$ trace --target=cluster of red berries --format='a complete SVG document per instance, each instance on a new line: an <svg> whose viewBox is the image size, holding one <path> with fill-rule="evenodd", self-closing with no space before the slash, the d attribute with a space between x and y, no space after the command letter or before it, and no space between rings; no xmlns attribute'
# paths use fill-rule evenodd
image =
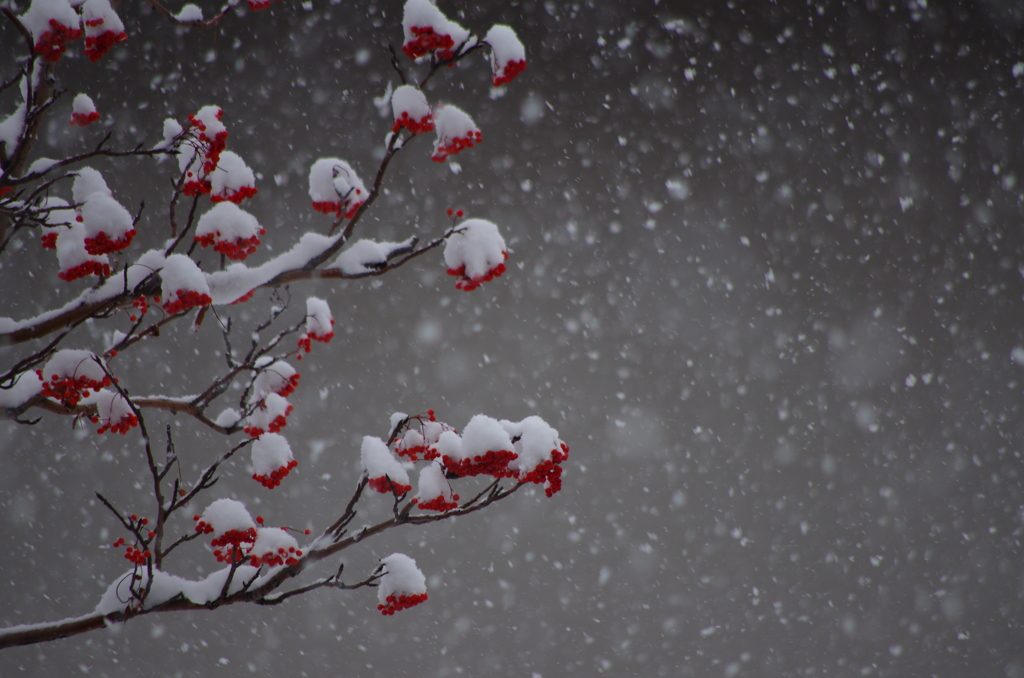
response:
<svg viewBox="0 0 1024 678"><path fill-rule="evenodd" d="M59 61L60 57L66 50L66 44L82 37L82 29L69 27L52 18L48 21L51 29L43 33L34 47L36 52L40 54L46 61L55 62Z"/></svg>
<svg viewBox="0 0 1024 678"><path fill-rule="evenodd" d="M434 499L425 502L419 501L417 497L412 500L412 503L417 504L421 509L442 512L458 507L459 494L453 494L451 503L445 500L444 496L440 495Z"/></svg>
<svg viewBox="0 0 1024 678"><path fill-rule="evenodd" d="M482 142L482 132L479 130L472 130L463 137L454 137L446 144L437 148L431 158L434 162L443 162L448 156L457 154L464 150Z"/></svg>
<svg viewBox="0 0 1024 678"><path fill-rule="evenodd" d="M148 303L145 295L141 295L133 301L132 306L137 310L138 314L132 312L129 316L130 322L135 322L139 316L147 314L148 308ZM159 304L160 300L159 296L154 297L154 301Z"/></svg>
<svg viewBox="0 0 1024 678"><path fill-rule="evenodd" d="M268 423L267 430L271 433L277 433L287 425L287 418L295 408L290 403L284 413L278 415ZM247 426L242 430L248 435L253 438L257 438L266 432L263 428L256 426ZM263 404L259 407L265 407Z"/></svg>
<svg viewBox="0 0 1024 678"><path fill-rule="evenodd" d="M293 565L297 563L297 558L303 555L302 551L291 546L286 549L283 547L278 548L276 552L270 551L262 555L250 554L249 556L250 560L249 564L255 567L259 567L264 564L269 567L273 567L283 565Z"/></svg>
<svg viewBox="0 0 1024 678"><path fill-rule="evenodd" d="M447 274L461 278L456 283L456 288L466 291L471 291L477 289L482 283L491 281L496 277L500 277L507 269L504 263L500 263L482 276L474 278L469 278L465 273L465 264L457 269L447 269ZM507 252L503 252L503 253L507 260Z"/></svg>
<svg viewBox="0 0 1024 678"><path fill-rule="evenodd" d="M327 333L318 335L318 334L308 332L301 335L298 341L298 347L307 353L311 353L311 341L315 340L320 342L327 343L333 338L334 332L332 331ZM299 360L302 360L302 355L300 354L295 357ZM332 319L330 324L334 325L334 320Z"/></svg>
<svg viewBox="0 0 1024 678"><path fill-rule="evenodd" d="M333 214L347 218L352 218L364 201L362 200L354 201L350 198L342 201L317 201L312 203L314 210L323 214ZM361 195L362 190L357 188L353 192L357 195Z"/></svg>
<svg viewBox="0 0 1024 678"><path fill-rule="evenodd" d="M113 45L126 41L128 37L124 30L118 33L108 30L97 36L85 38L85 48L84 52L91 62L97 62L102 56L108 52ZM97 26L103 24L103 19L100 18L86 23L90 26Z"/></svg>
<svg viewBox="0 0 1024 678"><path fill-rule="evenodd" d="M69 122L69 126L76 126L85 127L100 119L100 114L95 111L88 113L83 113L73 112Z"/></svg>
<svg viewBox="0 0 1024 678"><path fill-rule="evenodd" d="M190 171L186 173L188 178L183 186L182 190L185 196L194 197L201 195L209 194L212 189L212 185L210 181L204 178L195 177L194 172Z"/></svg>
<svg viewBox="0 0 1024 678"><path fill-rule="evenodd" d="M412 27L411 31L416 37L402 46L403 52L411 59L417 59L431 52L441 51L441 59L451 58L451 50L454 46L454 39L448 34L438 35L430 25L425 27Z"/></svg>
<svg viewBox="0 0 1024 678"><path fill-rule="evenodd" d="M226 189L219 194L210 196L211 201L215 203L226 201L232 202L239 205L245 199L253 197L258 193L258 189L253 186L243 186L232 192Z"/></svg>
<svg viewBox="0 0 1024 678"><path fill-rule="evenodd" d="M569 448L566 444L562 443L559 449L551 450L551 459L545 461L520 479L520 483L531 482L537 484L547 483L548 485L545 489L546 496L550 498L561 489L562 483L561 477L562 471L560 464L568 458Z"/></svg>
<svg viewBox="0 0 1024 678"><path fill-rule="evenodd" d="M298 461L293 459L285 465L278 468L271 472L269 476L255 474L251 477L268 489L273 489L281 484L281 480L289 475L290 471L298 465Z"/></svg>
<svg viewBox="0 0 1024 678"><path fill-rule="evenodd" d="M62 280L69 282L85 277L92 274L102 277L107 277L112 273L108 263L91 260L59 272L57 277Z"/></svg>
<svg viewBox="0 0 1024 678"><path fill-rule="evenodd" d="M506 84L523 72L526 68L526 60L520 60L518 61L509 61L504 67L501 75L494 75L492 78L492 85L496 87Z"/></svg>
<svg viewBox="0 0 1024 678"><path fill-rule="evenodd" d="M124 558L137 565L144 565L146 561L151 555L149 548L143 551L131 546L127 546Z"/></svg>
<svg viewBox="0 0 1024 678"><path fill-rule="evenodd" d="M36 374L43 383L41 390L41 395L57 400L67 407L74 407L81 399L90 395L90 389L96 391L111 385L110 377L106 376L99 381L83 376L64 376L53 374L48 382L44 379L42 370L36 370Z"/></svg>
<svg viewBox="0 0 1024 678"><path fill-rule="evenodd" d="M425 460L433 460L438 458L439 454L434 446L425 444L408 447L405 446L404 440L399 440L395 449L396 454L407 457L414 462L418 461L421 454Z"/></svg>
<svg viewBox="0 0 1024 678"><path fill-rule="evenodd" d="M274 391L279 395L283 397L286 397L294 392L302 375L296 372L296 373L286 379L279 390Z"/></svg>
<svg viewBox="0 0 1024 678"><path fill-rule="evenodd" d="M126 232L118 239L112 239L103 231L93 238L85 238L85 249L87 253L96 256L105 254L118 252L128 247L137 233L136 229L132 228Z"/></svg>
<svg viewBox="0 0 1024 678"><path fill-rule="evenodd" d="M176 291L177 298L173 301L168 301L162 305L163 309L169 314L176 314L197 306L206 306L212 304L212 298L207 294L202 294L196 291L180 289Z"/></svg>
<svg viewBox="0 0 1024 678"><path fill-rule="evenodd" d="M120 420L116 422L110 421L103 425L97 430L97 434L102 434L108 431L125 435L132 428L138 425L139 421L137 417L133 412L122 416ZM98 417L92 417L93 423L99 423Z"/></svg>
<svg viewBox="0 0 1024 678"><path fill-rule="evenodd" d="M248 0L248 6L251 11L256 11L264 9L270 6L271 3L270 0Z"/></svg>
<svg viewBox="0 0 1024 678"><path fill-rule="evenodd" d="M398 496L402 496L411 491L412 485L404 485L393 481L386 475L376 478L370 478L367 483L372 489L380 493L385 494L395 493Z"/></svg>
<svg viewBox="0 0 1024 678"><path fill-rule="evenodd" d="M460 209L456 210L449 208L447 211L447 215L452 218L463 218L464 214L463 210Z"/></svg>
<svg viewBox="0 0 1024 678"><path fill-rule="evenodd" d="M514 477L515 473L508 469L509 462L517 458L517 453L510 451L488 451L482 455L478 455L458 461L452 459L446 455L442 457L442 461L448 473L457 477L462 477L482 475L487 475L497 478L505 478Z"/></svg>
<svg viewBox="0 0 1024 678"><path fill-rule="evenodd" d="M219 161L220 155L226 148L226 141L228 134L226 130L218 132L212 139L206 133L206 125L192 114L188 116L190 122L199 132L199 141L204 143L206 148L204 155L206 159L203 165L203 170L206 175L211 174L216 168ZM223 109L218 109L216 116L216 120L221 120L223 113Z"/></svg>
<svg viewBox="0 0 1024 678"><path fill-rule="evenodd" d="M423 594L401 595L397 596L393 595L386 596L386 604L378 604L377 609L381 611L382 615L389 616L394 614L395 612L410 608L424 602L428 599L428 594L422 593Z"/></svg>
<svg viewBox="0 0 1024 678"><path fill-rule="evenodd" d="M249 238L239 238L233 241L220 240L220 232L212 234L206 234L202 236L197 236L193 239L203 247L213 245L214 251L224 255L232 261L239 261L244 260L250 255L256 252L257 248L261 243L259 237L255 235ZM266 231L261 228L260 235L264 235Z"/></svg>
<svg viewBox="0 0 1024 678"><path fill-rule="evenodd" d="M400 117L395 122L392 130L395 134L403 127L407 128L413 135L434 131L435 127L432 114L428 114L420 119L416 120L410 117L407 111L403 111Z"/></svg>
<svg viewBox="0 0 1024 678"><path fill-rule="evenodd" d="M215 547L223 547L231 545L239 546L244 543L251 543L255 541L256 537L255 528L249 528L245 530L228 530L212 540L211 545ZM196 531L200 531L200 525L204 526L201 532L208 533L206 528L210 526L200 519L196 527Z"/></svg>
<svg viewBox="0 0 1024 678"><path fill-rule="evenodd" d="M41 244L43 248L50 249L56 249L56 243L59 233L57 232L51 232L45 233L41 236Z"/></svg>

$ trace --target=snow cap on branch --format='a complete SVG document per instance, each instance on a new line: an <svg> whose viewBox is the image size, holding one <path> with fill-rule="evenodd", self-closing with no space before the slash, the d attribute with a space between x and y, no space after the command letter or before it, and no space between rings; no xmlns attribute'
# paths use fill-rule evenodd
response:
<svg viewBox="0 0 1024 678"><path fill-rule="evenodd" d="M73 108L71 117L69 121L69 126L76 126L85 127L99 119L100 116L92 99L87 94L81 93L74 98L72 106Z"/></svg>
<svg viewBox="0 0 1024 678"><path fill-rule="evenodd" d="M405 469L382 440L372 436L365 436L362 441L361 452L362 469L367 473L369 486L377 492L385 494L394 493L399 496L403 495L412 489Z"/></svg>
<svg viewBox="0 0 1024 678"><path fill-rule="evenodd" d="M512 28L506 25L496 24L488 32L483 41L491 47L490 61L492 68L492 85L496 87L506 84L512 80L526 69L525 49Z"/></svg>
<svg viewBox="0 0 1024 678"><path fill-rule="evenodd" d="M505 272L506 268L503 262L508 258L505 243L496 225L489 221L481 219L467 219L459 225L458 230L450 236L445 245L444 256L448 274L460 278L455 287L468 291L475 289L482 283L489 281Z"/></svg>
<svg viewBox="0 0 1024 678"><path fill-rule="evenodd" d="M163 302L162 306L167 313L173 314L185 311L196 306L205 306L212 303L207 282L205 276L194 261L184 254L172 254L165 259L161 273L162 282Z"/></svg>
<svg viewBox="0 0 1024 678"><path fill-rule="evenodd" d="M220 154L216 169L209 176L211 187L211 200L214 202L229 201L239 205L244 199L255 196L258 191L255 187L256 176L240 156L230 151L225 151Z"/></svg>
<svg viewBox="0 0 1024 678"><path fill-rule="evenodd" d="M82 167L76 171L72 189L73 199L75 203L84 203L87 198L95 193L101 193L108 196L112 196L112 193L106 183L99 171L90 167Z"/></svg>
<svg viewBox="0 0 1024 678"><path fill-rule="evenodd" d="M403 127L407 128L412 134L418 134L435 130L433 114L424 94L420 89L410 85L402 85L396 89L392 96L391 101L394 120L392 131L396 133Z"/></svg>
<svg viewBox="0 0 1024 678"><path fill-rule="evenodd" d="M417 495L411 500L423 510L446 511L458 507L459 494L453 494L452 489L440 465L436 463L432 463L420 470Z"/></svg>
<svg viewBox="0 0 1024 678"><path fill-rule="evenodd" d="M403 21L404 40L403 51L410 59L417 59L434 51L439 59L450 59L453 55L453 50L470 39L470 32L457 23L448 19L430 0L408 0L404 6Z"/></svg>
<svg viewBox="0 0 1024 678"><path fill-rule="evenodd" d="M396 612L419 604L427 600L426 581L422 572L418 569L415 560L401 553L395 553L381 559L380 567L384 572L378 584L378 609L386 616L392 615Z"/></svg>
<svg viewBox="0 0 1024 678"><path fill-rule="evenodd" d="M337 158L320 158L312 165L309 174L309 195L315 210L325 214L335 213L346 218L351 218L366 199L367 193L365 186L349 163Z"/></svg>
<svg viewBox="0 0 1024 678"><path fill-rule="evenodd" d="M251 536L254 540L256 524L243 504L239 501L228 498L222 498L214 501L208 506L202 514L194 517L196 524L195 531L207 534L215 534L219 536L231 534L240 535L247 535L251 532Z"/></svg>
<svg viewBox="0 0 1024 678"><path fill-rule="evenodd" d="M82 16L85 26L85 55L93 62L98 61L115 44L126 41L128 37L125 31L123 23L110 4L109 0L86 0L82 6Z"/></svg>
<svg viewBox="0 0 1024 678"><path fill-rule="evenodd" d="M203 16L202 9L195 4L190 3L183 6L180 10L173 18L182 23L199 23L203 21Z"/></svg>
<svg viewBox="0 0 1024 678"><path fill-rule="evenodd" d="M336 269L347 275L357 275L380 270L386 267L389 260L397 251L408 248L412 245L411 239L403 242L378 242L362 239L353 243L340 254L327 268Z"/></svg>
<svg viewBox="0 0 1024 678"><path fill-rule="evenodd" d="M215 251L225 255L229 259L236 261L243 260L256 251L261 242L259 236L265 234L265 230L260 225L255 217L242 209L232 202L220 202L202 216L197 225L194 240L204 247L212 245ZM225 152L222 161L226 160L230 152ZM213 176L216 177L220 172L220 168Z"/></svg>
<svg viewBox="0 0 1024 678"><path fill-rule="evenodd" d="M298 464L286 439L281 435L274 433L266 433L253 443L251 457L253 468L253 478L269 489L279 486L282 479L288 475Z"/></svg>
<svg viewBox="0 0 1024 678"><path fill-rule="evenodd" d="M165 149L180 143L179 135L184 131L182 125L172 118L168 118L164 120L162 134L162 141L156 145L155 149ZM180 166L179 171L183 172L184 168ZM182 162L179 157L179 164Z"/></svg>
<svg viewBox="0 0 1024 678"><path fill-rule="evenodd" d="M482 133L468 114L453 105L444 105L438 107L434 115L436 138L431 159L436 162L442 162L449 157L482 142Z"/></svg>
<svg viewBox="0 0 1024 678"><path fill-rule="evenodd" d="M79 39L82 35L80 17L68 0L33 0L29 10L19 18L21 22L32 34L35 51L47 61L56 62L66 49L66 43Z"/></svg>

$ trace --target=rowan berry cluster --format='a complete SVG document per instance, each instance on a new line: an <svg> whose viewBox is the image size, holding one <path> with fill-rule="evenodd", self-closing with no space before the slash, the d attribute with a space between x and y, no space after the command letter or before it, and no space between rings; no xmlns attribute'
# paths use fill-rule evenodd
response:
<svg viewBox="0 0 1024 678"><path fill-rule="evenodd" d="M116 44L126 41L128 38L127 33L123 31L117 32L108 30L97 36L87 36L85 40L85 48L84 52L91 62L96 62ZM95 20L86 22L88 26L93 27L101 25L105 22L100 18Z"/></svg>
<svg viewBox="0 0 1024 678"><path fill-rule="evenodd" d="M403 126L407 129L414 135L434 131L435 127L432 114L429 114L417 120L411 117L408 112L403 111L400 116L395 121L392 130L396 134Z"/></svg>
<svg viewBox="0 0 1024 678"><path fill-rule="evenodd" d="M129 315L129 320L133 322L137 321L139 317L146 314L148 310L148 302L145 295L141 295L133 301L132 306L136 309L137 314L134 312ZM154 301L159 304L160 300L160 296L155 296Z"/></svg>
<svg viewBox="0 0 1024 678"><path fill-rule="evenodd" d="M393 493L398 496L402 496L411 491L412 486L395 482L387 475L374 478L369 478L368 485L374 490L383 494L389 494Z"/></svg>
<svg viewBox="0 0 1024 678"><path fill-rule="evenodd" d="M72 113L69 123L70 126L76 126L85 127L100 119L100 114L95 111L87 113L77 113L79 112Z"/></svg>
<svg viewBox="0 0 1024 678"><path fill-rule="evenodd" d="M546 496L550 498L561 489L562 483L561 477L563 468L559 465L569 457L569 447L563 442L558 449L552 449L551 454L551 459L545 461L521 478L520 482L531 482L535 484L547 484L545 491Z"/></svg>
<svg viewBox="0 0 1024 678"><path fill-rule="evenodd" d="M377 609L381 611L382 615L389 616L394 614L395 612L410 608L424 602L428 599L428 594L422 592L421 594L401 595L396 596L392 595L387 596L385 604L378 604Z"/></svg>
<svg viewBox="0 0 1024 678"><path fill-rule="evenodd" d="M48 249L56 250L56 244L59 233L58 231L50 231L42 234L40 239L42 247Z"/></svg>
<svg viewBox="0 0 1024 678"><path fill-rule="evenodd" d="M449 35L436 33L432 26L413 26L410 30L416 37L412 40L405 43L402 48L404 53L411 59L417 59L432 52L441 52L437 55L442 59L451 58L452 54L450 50L455 46L453 38Z"/></svg>
<svg viewBox="0 0 1024 678"><path fill-rule="evenodd" d="M271 472L269 476L265 475L254 474L252 478L260 483L268 489L272 489L280 485L282 479L288 476L291 470L298 466L298 460L293 459L285 465L278 468Z"/></svg>
<svg viewBox="0 0 1024 678"><path fill-rule="evenodd" d="M301 335L298 341L298 347L307 353L311 353L311 341L314 340L325 343L329 342L334 337L334 332L333 331L323 334L317 334L308 332ZM297 359L301 360L302 356L298 354ZM330 324L334 325L334 320L332 319Z"/></svg>
<svg viewBox="0 0 1024 678"><path fill-rule="evenodd" d="M276 551L269 551L263 554L249 554L249 564L255 567L259 567L264 564L270 567L274 567L284 565L293 565L297 563L297 558L303 555L302 551L290 545L288 548L280 547Z"/></svg>
<svg viewBox="0 0 1024 678"><path fill-rule="evenodd" d="M69 268L58 273L58 278L66 282L70 282L87 276L93 274L102 277L108 277L111 273L110 264L100 261L90 260Z"/></svg>
<svg viewBox="0 0 1024 678"><path fill-rule="evenodd" d="M122 416L117 422L109 421L97 429L97 434L102 434L108 431L125 435L132 428L138 426L139 421L137 416L133 412ZM99 417L92 418L93 423L99 423Z"/></svg>
<svg viewBox="0 0 1024 678"><path fill-rule="evenodd" d="M105 376L101 381L82 376L53 374L48 381L44 379L43 370L36 370L37 377L43 382L41 390L41 396L53 398L66 407L75 407L82 398L87 397L91 394L90 390L97 391L112 384L109 376Z"/></svg>
<svg viewBox="0 0 1024 678"><path fill-rule="evenodd" d="M412 503L417 504L421 509L441 512L457 508L459 499L459 494L452 494L452 501L447 501L443 495L439 495L434 499L427 501L421 501L417 498L412 498Z"/></svg>
<svg viewBox="0 0 1024 678"><path fill-rule="evenodd" d="M165 302L162 306L165 311L169 314L176 314L198 306L206 306L212 304L212 299L209 295L190 290L177 289L176 292L176 299Z"/></svg>
<svg viewBox="0 0 1024 678"><path fill-rule="evenodd" d="M462 151L482 142L482 132L479 130L472 130L464 136L451 137L446 144L441 144L437 146L431 158L434 162L442 162L446 160L448 156L457 154Z"/></svg>
<svg viewBox="0 0 1024 678"><path fill-rule="evenodd" d="M240 205L243 200L253 197L258 193L258 189L253 186L242 186L233 191L226 189L221 193L216 195L212 195L210 199L215 203L227 201ZM256 244L259 244L258 239Z"/></svg>
<svg viewBox="0 0 1024 678"><path fill-rule="evenodd" d="M511 478L517 475L508 469L508 464L519 456L513 451L488 451L481 455L475 455L471 458L455 460L446 455L442 456L441 460L448 474L458 477L468 477L480 475L487 475L497 478Z"/></svg>
<svg viewBox="0 0 1024 678"><path fill-rule="evenodd" d="M214 251L223 254L230 260L237 261L245 260L250 255L255 253L261 242L258 236L253 236L249 238L238 238L232 241L219 239L221 234L217 232L194 237L194 240L203 247L213 245ZM260 235L265 235L265 229L260 229Z"/></svg>
<svg viewBox="0 0 1024 678"><path fill-rule="evenodd" d="M118 252L128 247L137 233L136 229L132 228L124 233L120 238L115 239L111 239L107 233L101 231L94 237L86 237L84 241L86 252L95 256Z"/></svg>
<svg viewBox="0 0 1024 678"><path fill-rule="evenodd" d="M484 275L474 278L470 278L466 274L464 265L455 270L450 268L446 271L448 275L455 276L460 278L456 283L456 288L466 291L472 291L478 288L483 282L489 282L495 278L501 276L507 269L504 263L499 263L498 265L490 269ZM506 260L507 258L507 252L503 252Z"/></svg>
<svg viewBox="0 0 1024 678"><path fill-rule="evenodd" d="M507 62L500 75L495 73L492 77L492 85L496 87L506 84L523 72L526 68L526 61L525 60L511 61Z"/></svg>
<svg viewBox="0 0 1024 678"><path fill-rule="evenodd" d="M66 26L51 17L49 23L51 30L43 32L34 46L35 50L47 61L54 62L59 61L60 57L66 50L66 43L72 42L82 37L83 30Z"/></svg>

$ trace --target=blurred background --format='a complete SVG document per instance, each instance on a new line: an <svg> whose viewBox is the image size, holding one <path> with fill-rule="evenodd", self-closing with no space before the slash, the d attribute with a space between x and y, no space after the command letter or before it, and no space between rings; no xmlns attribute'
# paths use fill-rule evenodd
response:
<svg viewBox="0 0 1024 678"><path fill-rule="evenodd" d="M243 460L227 469L212 496L235 496L273 523L321 529L340 513L357 478L361 436L386 436L390 413L433 410L459 429L477 412L514 420L539 413L572 448L562 491L550 499L531 488L486 511L435 526L402 528L345 552L347 580L357 581L394 550L413 556L428 579L430 601L390 618L377 614L375 591L321 592L274 607L146 616L120 628L0 654L2 675L184 676L211 673L305 676L820 675L1024 676L1024 473L1023 165L1024 7L1020 0L795 2L443 2L440 9L481 36L494 22L512 25L527 47L528 70L504 89L492 89L486 56L476 56L431 81L427 96L467 110L483 131L483 143L443 165L430 162L430 139L416 139L391 163L384 194L360 224L356 236L389 240L442 233L449 207L499 223L510 249L509 272L471 294L456 290L437 253L377 280L292 285L288 323L301 318L307 294L328 299L337 322L335 339L295 365L303 374L285 433L301 465L273 492L253 482ZM372 102L397 81L386 46L400 47L402 2L335 2L277 3L268 11L231 15L216 32L177 30L143 2L118 7L131 37L94 65L74 45L56 68L59 84L92 95L103 118L85 131L67 127L70 96L51 117L35 156L63 157L111 132L118 148L158 142L165 116L181 121L206 103L222 106L233 149L258 173L259 194L245 205L268 230L256 264L329 222L308 205L307 169L318 156L342 156L371 182L390 123ZM0 622L6 625L87 613L126 566L109 544L120 533L93 493L100 490L129 512L153 515L139 435L103 436L47 414L35 428L0 422L0 514L7 539L0 565ZM194 334L183 323L115 365L132 393L195 394L223 369L219 331L210 319ZM52 257L28 233L1 259L2 314L23 319L70 297ZM93 162L128 209L147 203L134 253L163 241L173 162ZM151 431L171 423L186 477L226 450L230 442L186 418L151 414ZM204 545L195 544L167 567L195 579L218 567ZM239 344L270 307L266 290L232 314ZM69 345L97 349L123 320L80 328ZM23 48L6 22L0 30L5 80ZM356 522L383 517L391 507L376 495ZM7 365L32 347L0 348ZM3 117L15 108L11 90L0 95Z"/></svg>

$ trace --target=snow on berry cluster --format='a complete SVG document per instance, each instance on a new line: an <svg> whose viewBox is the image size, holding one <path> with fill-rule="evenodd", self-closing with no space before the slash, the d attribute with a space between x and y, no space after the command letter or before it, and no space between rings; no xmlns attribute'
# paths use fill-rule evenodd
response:
<svg viewBox="0 0 1024 678"><path fill-rule="evenodd" d="M254 472L252 478L268 489L273 489L281 484L281 480L289 474L299 463L294 458L290 447L286 439L282 436L275 433L267 433L262 435L253 443L251 457Z"/></svg>
<svg viewBox="0 0 1024 678"><path fill-rule="evenodd" d="M256 528L256 537L249 553L249 564L256 567L263 565L274 567L285 565L289 566L297 563L297 559L303 555L295 538L291 536L285 528L267 527Z"/></svg>
<svg viewBox="0 0 1024 678"><path fill-rule="evenodd" d="M453 105L439 106L434 115L436 138L431 159L436 162L444 162L448 157L482 142L482 133L468 114Z"/></svg>
<svg viewBox="0 0 1024 678"><path fill-rule="evenodd" d="M196 532L216 535L210 544L214 547L214 555L218 562L227 562L232 563L241 562L256 540L256 524L242 503L233 499L223 498L211 503L201 515L194 516Z"/></svg>
<svg viewBox="0 0 1024 678"><path fill-rule="evenodd" d="M92 391L98 391L111 385L111 380L98 362L96 357L91 351L76 349L66 349L55 352L50 358L43 369L36 371L36 375L42 383L41 394L58 401L66 407L74 407L84 398L90 397Z"/></svg>
<svg viewBox="0 0 1024 678"><path fill-rule="evenodd" d="M490 59L492 67L492 85L496 87L506 84L512 80L526 69L525 49L512 28L506 25L496 24L488 32L482 41L491 47Z"/></svg>
<svg viewBox="0 0 1024 678"><path fill-rule="evenodd" d="M128 402L119 392L104 389L97 392L96 397L97 415L93 422L101 424L96 433L101 434L107 432L125 434L133 427L137 426L139 422L137 417L132 410Z"/></svg>
<svg viewBox="0 0 1024 678"><path fill-rule="evenodd" d="M411 59L417 59L431 53L435 54L438 59L445 60L454 57L453 49L466 43L471 39L470 32L457 23L449 19L429 0L407 0L404 9L403 20L404 42L402 48L404 53Z"/></svg>
<svg viewBox="0 0 1024 678"><path fill-rule="evenodd" d="M77 126L84 127L98 120L100 116L92 99L84 93L80 93L74 98L72 106L72 114L69 123L70 126Z"/></svg>
<svg viewBox="0 0 1024 678"><path fill-rule="evenodd" d="M215 251L234 261L243 260L255 252L260 243L259 236L266 233L254 216L243 210L232 202L220 202L200 218L195 233L194 240L204 247L212 246ZM222 162L229 156L230 152L224 152Z"/></svg>
<svg viewBox="0 0 1024 678"><path fill-rule="evenodd" d="M334 320L327 302L315 297L308 297L307 301L306 332L299 337L298 344L299 348L307 353L311 352L311 341L315 340L320 342L327 343L333 338L334 334L333 328ZM296 359L302 360L301 352Z"/></svg>
<svg viewBox="0 0 1024 678"><path fill-rule="evenodd" d="M481 219L466 219L445 243L444 257L448 274L459 278L456 288L471 292L484 282L488 282L504 273L506 269L504 262L508 257L505 243L496 225L489 221Z"/></svg>
<svg viewBox="0 0 1024 678"><path fill-rule="evenodd" d="M457 507L458 496L451 493L447 479L484 475L499 478L512 478L521 483L543 484L548 498L561 489L562 464L568 457L569 448L558 437L558 432L539 417L531 416L519 422L495 419L479 414L473 417L460 435L454 428L437 421L431 409L426 418L422 415L408 416L399 412L392 416L393 440L396 454L413 462L423 459L437 462L421 470L419 491L413 501L422 508L432 510L448 510ZM369 444L380 466L369 477L380 477L397 465L396 473L405 472L399 461L388 453L390 448L374 443L364 442L364 459Z"/></svg>
<svg viewBox="0 0 1024 678"><path fill-rule="evenodd" d="M352 218L367 198L367 192L364 184L349 163L337 158L320 158L311 166L309 176L309 193L314 210L324 214L334 214L348 218Z"/></svg>
<svg viewBox="0 0 1024 678"><path fill-rule="evenodd" d="M443 512L458 507L459 495L454 494L441 465L437 463L433 463L421 469L418 484L418 493L411 501L422 509Z"/></svg>
<svg viewBox="0 0 1024 678"><path fill-rule="evenodd" d="M285 397L293 393L298 384L301 375L287 362L264 356L256 361L255 365L258 371L253 382L253 396L258 399L263 398L272 393Z"/></svg>
<svg viewBox="0 0 1024 678"><path fill-rule="evenodd" d="M239 204L245 199L255 196L259 191L255 187L255 174L246 164L243 159L232 151L223 151L220 155L215 170L209 173L211 196L211 201L216 203L226 201Z"/></svg>
<svg viewBox="0 0 1024 678"><path fill-rule="evenodd" d="M412 489L406 469L402 465L393 455L387 444L380 439L372 436L365 436L362 441L361 452L362 467L368 478L368 483L371 489L383 494L394 494L402 497Z"/></svg>
<svg viewBox="0 0 1024 678"><path fill-rule="evenodd" d="M196 263L190 258L183 254L172 254L165 259L161 272L162 288L164 300L161 307L169 314L181 313L197 306L205 306L212 303L209 287L206 279Z"/></svg>
<svg viewBox="0 0 1024 678"><path fill-rule="evenodd" d="M196 114L189 114L188 132L178 152L179 171L185 175L185 180L182 190L185 195L193 196L209 194L213 188L211 176L217 168L226 146L228 131L222 120L223 110L214 104L202 107ZM242 168L248 169L239 157L240 168L235 162L235 182L239 182L239 186L245 186L254 182L254 176L250 182L249 177ZM165 144L170 131L175 139L183 130L174 120L165 121ZM233 172L225 172L229 177ZM221 179L227 182L227 176Z"/></svg>
<svg viewBox="0 0 1024 678"><path fill-rule="evenodd" d="M82 17L85 27L85 48L84 52L91 62L95 62L108 52L113 45L126 41L128 37L124 29L123 23L111 6L109 0L86 0L82 5Z"/></svg>
<svg viewBox="0 0 1024 678"><path fill-rule="evenodd" d="M259 437L267 433L277 433L287 425L287 418L292 412L294 408L287 399L275 393L271 393L252 405L254 408L247 418L247 425L243 428L244 432L254 438Z"/></svg>
<svg viewBox="0 0 1024 678"><path fill-rule="evenodd" d="M84 249L90 255L98 256L118 252L128 247L136 234L131 214L118 202L114 199L100 172L92 168L85 167L78 170L72 190L75 203L79 205L77 219L84 227Z"/></svg>
<svg viewBox="0 0 1024 678"><path fill-rule="evenodd" d="M378 609L385 616L392 616L395 612L415 606L427 600L426 581L424 576L417 566L415 560L401 553L395 553L381 559L379 569L383 572L378 585Z"/></svg>
<svg viewBox="0 0 1024 678"><path fill-rule="evenodd" d="M394 118L394 123L392 131L396 133L403 127L409 130L414 135L435 130L432 111L422 91L412 85L402 85L394 91L391 101Z"/></svg>
<svg viewBox="0 0 1024 678"><path fill-rule="evenodd" d="M123 23L107 0L33 0L28 11L19 17L22 24L32 35L35 50L45 61L56 62L67 49L67 44L86 36L84 54L93 62L98 61L113 45L128 40Z"/></svg>

